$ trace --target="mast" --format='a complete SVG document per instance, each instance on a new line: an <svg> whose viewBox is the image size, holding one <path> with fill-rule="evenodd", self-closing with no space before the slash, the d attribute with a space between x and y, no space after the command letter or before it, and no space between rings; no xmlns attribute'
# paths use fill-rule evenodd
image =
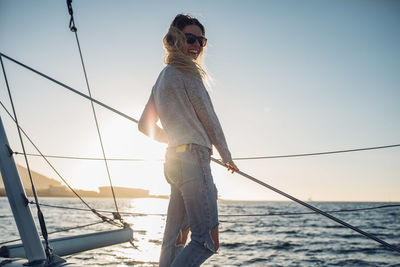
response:
<svg viewBox="0 0 400 267"><path fill-rule="evenodd" d="M29 263L46 261L46 256L35 225L30 208L27 202L27 198L12 155L12 150L10 149L8 141L1 118L0 116L0 169L6 192L17 226L21 238L24 246L25 253Z"/></svg>

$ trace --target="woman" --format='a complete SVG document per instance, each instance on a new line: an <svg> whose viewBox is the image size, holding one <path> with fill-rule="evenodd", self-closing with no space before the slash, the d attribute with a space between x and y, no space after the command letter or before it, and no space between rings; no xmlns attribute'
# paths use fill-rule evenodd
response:
<svg viewBox="0 0 400 267"><path fill-rule="evenodd" d="M218 229L217 193L210 169L210 159L213 145L215 146L229 170L233 172L238 170L232 159L220 124L214 110L209 96L203 83L207 75L199 63L206 42L204 26L196 19L187 15L178 14L174 19L163 41L167 54L165 58L166 67L162 70L152 90L151 95L140 119L138 127L140 131L160 142L168 144L164 172L166 179L171 186L171 193L160 259L160 266L199 266L219 249ZM191 242L185 246L189 225L191 233ZM160 119L162 128L155 123Z"/></svg>

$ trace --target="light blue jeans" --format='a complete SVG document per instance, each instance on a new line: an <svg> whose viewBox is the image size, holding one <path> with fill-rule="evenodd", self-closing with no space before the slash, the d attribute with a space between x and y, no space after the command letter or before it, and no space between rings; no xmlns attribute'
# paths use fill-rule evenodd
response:
<svg viewBox="0 0 400 267"><path fill-rule="evenodd" d="M184 267L199 266L207 259L215 253L215 249L214 242L211 236L211 230L218 226L217 195L217 191L211 174L210 163L210 150L206 147L192 144L189 151L182 152L177 152L173 149L168 149L166 155L166 161L164 165L164 171L166 179L171 186L171 193L167 216L167 220L162 244L159 267ZM180 231L190 226L191 234L191 242L184 247L176 244Z"/></svg>

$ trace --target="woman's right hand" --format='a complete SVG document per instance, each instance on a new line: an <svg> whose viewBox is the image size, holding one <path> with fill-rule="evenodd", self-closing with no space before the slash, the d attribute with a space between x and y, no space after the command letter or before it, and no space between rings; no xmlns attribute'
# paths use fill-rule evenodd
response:
<svg viewBox="0 0 400 267"><path fill-rule="evenodd" d="M229 169L227 170L232 172L230 173L234 173L235 171L239 171L238 167L236 165L233 161L228 161L230 162L225 163L225 166Z"/></svg>

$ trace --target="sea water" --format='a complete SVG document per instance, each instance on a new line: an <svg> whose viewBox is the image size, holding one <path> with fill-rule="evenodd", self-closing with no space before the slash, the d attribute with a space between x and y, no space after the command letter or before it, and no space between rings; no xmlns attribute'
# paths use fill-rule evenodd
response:
<svg viewBox="0 0 400 267"><path fill-rule="evenodd" d="M245 201L219 201L220 225L220 251L201 266L400 266L400 254L390 250L375 242L320 215L313 214L303 215L270 215L278 213L308 212L309 211L293 202ZM139 198L137 199L118 199L118 207L120 211L141 214L123 215L125 221L131 224L134 231L134 247L128 243L121 244L64 257L68 262L88 266L157 266L166 217L161 215L166 213L168 203L166 199ZM79 208L86 208L79 200L71 198L40 198L48 230L51 238L75 235L114 229L116 228L106 223L97 224L86 228L73 229L67 232L57 232L63 229L100 221L92 212L86 211L64 209L45 206L50 205ZM395 246L400 247L400 207L392 207L372 210L338 213L333 215ZM18 238L18 233L6 198L0 198L0 243ZM336 210L366 208L398 203L354 202L311 202L311 204L323 210ZM91 207L104 211L115 211L113 199L90 199L85 199ZM36 209L32 206L32 212L36 218ZM103 214L111 216L108 212ZM262 216L255 215L266 214Z"/></svg>

